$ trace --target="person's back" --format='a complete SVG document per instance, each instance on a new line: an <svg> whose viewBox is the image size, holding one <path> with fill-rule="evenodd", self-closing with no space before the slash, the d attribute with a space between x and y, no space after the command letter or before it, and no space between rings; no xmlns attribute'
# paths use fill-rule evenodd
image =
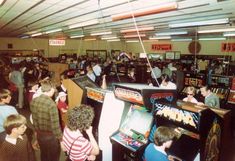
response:
<svg viewBox="0 0 235 161"><path fill-rule="evenodd" d="M63 136L63 140L62 142L69 157L71 159L75 161L95 160L96 157L99 153L99 148L97 143L92 133L92 129L91 125L94 117L94 111L92 107L85 105L81 105L75 107L68 110L68 120L67 125L64 130ZM85 132L89 138L89 140L84 137L82 133Z"/></svg>
<svg viewBox="0 0 235 161"><path fill-rule="evenodd" d="M157 128L154 134L154 143L150 143L146 148L144 152L144 153L143 157L144 161L169 161L166 151L166 149L170 148L171 145L173 141L174 136L175 138L175 133L173 128L168 127L164 126L161 126Z"/></svg>
<svg viewBox="0 0 235 161"><path fill-rule="evenodd" d="M154 143L150 143L145 150L145 160L143 161L169 161L168 157L167 156L166 152L161 151L157 149Z"/></svg>
<svg viewBox="0 0 235 161"><path fill-rule="evenodd" d="M214 93L212 93L206 97L205 100L205 105L212 107L219 108L220 108L220 102L219 97Z"/></svg>
<svg viewBox="0 0 235 161"><path fill-rule="evenodd" d="M168 75L166 74L162 74L161 78L162 80L161 84L160 84L159 88L164 89L175 89L176 91L177 87L176 84L170 81L170 79Z"/></svg>
<svg viewBox="0 0 235 161"><path fill-rule="evenodd" d="M33 123L35 130L37 134L37 140L40 148L41 156L41 161L57 161L59 160L60 152L60 145L59 143L62 139L62 134L59 122L59 116L56 104L55 103L51 98L54 94L54 89L50 83L51 82L43 82L41 87L42 93L41 95L35 98L31 101L30 107L32 114Z"/></svg>

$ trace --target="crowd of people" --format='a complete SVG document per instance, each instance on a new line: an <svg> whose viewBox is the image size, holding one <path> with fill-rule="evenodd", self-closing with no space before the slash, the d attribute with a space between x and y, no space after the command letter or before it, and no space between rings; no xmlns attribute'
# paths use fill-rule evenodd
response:
<svg viewBox="0 0 235 161"><path fill-rule="evenodd" d="M97 155L99 155L99 147L92 133L92 128L91 124L94 117L94 112L92 108L86 105L82 105L72 108L68 108L67 95L67 90L63 85L62 80L68 77L68 73L61 74L61 81L57 87L50 81L51 73L43 63L34 62L29 64L13 64L5 80L5 84L0 90L0 161L12 161L16 159L18 161L35 161L34 150L40 149L40 155L41 161L59 161L61 150L66 152L71 160L95 160ZM68 71L74 71L80 75L87 75L93 81L100 85L102 84L102 76L109 76L111 69L115 64L114 60L108 59L102 63L97 59L90 59L83 56L78 63L77 61L70 61ZM165 149L170 147L174 135L172 129L165 127L159 127L156 132L154 139L154 143L148 145L145 151L144 157L146 161L155 160L154 157L162 158L161 161L170 160L166 155ZM206 105L215 108L220 108L219 98L211 91L210 86L206 85L200 88L201 93L205 98L204 102L199 102L195 96L195 88L191 86L187 87L186 96L182 101L194 103L198 105ZM177 86L174 82L172 71L178 70L171 65L160 69L153 69L156 72L152 79L157 79L156 75L159 75L159 88L176 90ZM30 109L35 141L32 144L30 139L24 134L26 129L26 118L18 113L18 109L26 108ZM134 68L131 68L126 75L130 78L130 82L135 82L136 78ZM150 80L149 85L155 84ZM88 137L84 137L84 132Z"/></svg>

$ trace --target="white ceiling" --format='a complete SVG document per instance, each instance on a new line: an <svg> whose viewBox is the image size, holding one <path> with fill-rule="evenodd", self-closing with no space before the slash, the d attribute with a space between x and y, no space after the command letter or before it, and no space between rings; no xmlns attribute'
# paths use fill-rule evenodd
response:
<svg viewBox="0 0 235 161"><path fill-rule="evenodd" d="M235 0L157 0L5 0L1 6L0 4L0 37L19 37L23 35L29 35L40 32L44 32L49 30L61 28L62 31L50 34L44 34L40 37L48 37L52 38L67 37L74 35L84 34L86 36L90 36L91 33L101 31L112 31L112 35L116 35L123 40L123 34L119 31L123 29L135 28L134 21L135 20L138 27L145 26L154 26L154 31L145 32L147 36L146 39L158 32L175 31L187 30L190 33L181 37L190 37L195 36L196 30L203 28L209 29L214 28L228 27L235 26ZM176 2L178 7L176 10L167 12L138 17L133 20L132 18L116 21L112 21L112 16L123 13L140 11L144 9L153 8L164 4L171 3ZM221 19L222 18L229 18L230 22L231 23L222 25L197 27L174 29L170 29L168 25L170 24L186 22L195 22L205 20ZM99 23L94 25L72 29L68 29L68 25L83 23L94 19L98 19Z"/></svg>

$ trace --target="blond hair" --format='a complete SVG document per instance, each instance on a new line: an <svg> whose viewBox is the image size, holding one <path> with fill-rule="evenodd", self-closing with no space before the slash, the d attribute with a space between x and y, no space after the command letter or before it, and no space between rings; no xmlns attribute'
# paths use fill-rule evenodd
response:
<svg viewBox="0 0 235 161"><path fill-rule="evenodd" d="M188 86L186 89L186 93L190 92L194 93L192 94L195 95L196 91L195 87L191 86Z"/></svg>

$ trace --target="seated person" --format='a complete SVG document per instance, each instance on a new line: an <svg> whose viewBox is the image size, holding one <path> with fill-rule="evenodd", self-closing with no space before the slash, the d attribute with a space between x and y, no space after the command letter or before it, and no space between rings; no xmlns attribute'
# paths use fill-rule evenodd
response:
<svg viewBox="0 0 235 161"><path fill-rule="evenodd" d="M183 101L188 102L194 103L198 103L199 102L195 99L194 94L195 96L195 91L196 91L194 87L192 86L188 86L186 89L187 98L186 96L183 100Z"/></svg>
<svg viewBox="0 0 235 161"><path fill-rule="evenodd" d="M170 81L170 79L168 75L166 74L162 74L161 78L162 80L162 81L159 88L164 89L177 89L176 84Z"/></svg>
<svg viewBox="0 0 235 161"><path fill-rule="evenodd" d="M151 143L146 147L143 158L144 160L145 161L169 161L166 151L167 148L171 148L170 147L172 143L174 138L175 138L176 134L173 128L162 126L161 126L157 128L154 135L154 143Z"/></svg>
<svg viewBox="0 0 235 161"><path fill-rule="evenodd" d="M216 94L212 92L210 87L208 86L202 86L200 89L201 93L205 98L205 99L204 103L200 102L198 102L198 105L204 105L216 108L220 108L220 102L219 98Z"/></svg>

